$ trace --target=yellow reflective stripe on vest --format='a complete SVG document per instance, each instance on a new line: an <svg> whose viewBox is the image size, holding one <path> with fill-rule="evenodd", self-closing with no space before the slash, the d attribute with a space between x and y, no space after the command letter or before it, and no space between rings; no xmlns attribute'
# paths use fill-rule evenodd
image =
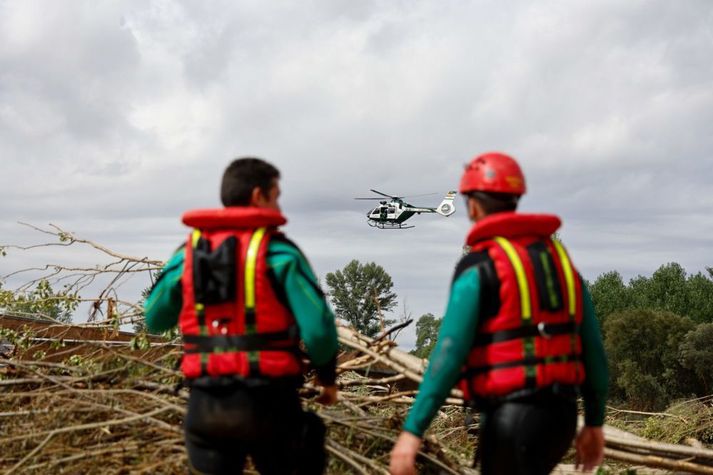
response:
<svg viewBox="0 0 713 475"><path fill-rule="evenodd" d="M201 236L201 234L200 230L196 229L192 232L191 240L191 244L192 248L195 248Z"/></svg>
<svg viewBox="0 0 713 475"><path fill-rule="evenodd" d="M199 302L195 302L194 308L198 319L199 331L199 335L204 336L208 335L208 331L205 322L205 307L203 303ZM202 236L201 231L197 229L193 229L191 236L191 248L194 249L197 247L198 243ZM200 357L203 359L203 356Z"/></svg>
<svg viewBox="0 0 713 475"><path fill-rule="evenodd" d="M576 321L576 312L577 306L575 286L574 273L571 262L563 245L557 239L551 239L559 257L561 265L564 274L567 287L569 313L570 321ZM570 338L570 345L572 353L575 353L577 348L577 334L572 334ZM576 379L579 380L579 366L577 365L575 370L576 372Z"/></svg>
<svg viewBox="0 0 713 475"><path fill-rule="evenodd" d="M494 237L494 241L503 249L512 265L516 275L520 296L521 311L523 320L529 322L532 316L531 303L529 287L527 278L522 261L519 255L512 244L506 239L502 237Z"/></svg>
<svg viewBox="0 0 713 475"><path fill-rule="evenodd" d="M519 290L521 309L521 322L523 326L529 326L532 322L532 313L529 283L525 271L522 260L511 242L505 238L501 237L493 237L494 241L503 249L514 270ZM527 360L535 357L535 344L534 337L530 336L522 339L523 349L523 358ZM537 373L535 364L526 364L524 369L526 380L526 385L536 383Z"/></svg>
<svg viewBox="0 0 713 475"><path fill-rule="evenodd" d="M266 231L266 228L258 228L251 237L248 248L245 265L245 309L255 309L255 289L257 258L260 245Z"/></svg>
<svg viewBox="0 0 713 475"><path fill-rule="evenodd" d="M576 314L577 303L576 298L574 274L571 262L562 244L557 239L552 239L552 242L556 250L560 260L563 270L567 288L568 298L569 314L572 316Z"/></svg>

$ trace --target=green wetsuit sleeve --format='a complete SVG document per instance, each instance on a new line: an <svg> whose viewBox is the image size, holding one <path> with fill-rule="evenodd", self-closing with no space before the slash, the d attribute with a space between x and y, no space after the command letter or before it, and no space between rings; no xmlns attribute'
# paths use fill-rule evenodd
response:
<svg viewBox="0 0 713 475"><path fill-rule="evenodd" d="M593 303L587 287L583 284L582 288L583 306L583 319L581 333L583 356L583 361L585 369L585 381L581 388L584 401L585 417L586 426L598 427L603 425L608 388L608 366L598 322L595 315Z"/></svg>
<svg viewBox="0 0 713 475"><path fill-rule="evenodd" d="M183 246L172 256L162 269L160 274L144 304L144 311L147 329L152 333L159 333L170 329L177 324L182 305L182 298L181 279L183 272L185 252Z"/></svg>
<svg viewBox="0 0 713 475"><path fill-rule="evenodd" d="M445 315L442 321L437 342L429 360L428 367L421 384L415 402L406 419L403 429L419 437L426 431L436 413L448 396L452 388L460 378L462 369L473 343L476 331L479 310L480 280L477 268L470 268L462 273L453 283Z"/></svg>
<svg viewBox="0 0 713 475"><path fill-rule="evenodd" d="M329 306L314 274L304 255L294 246L287 242L275 240L270 242L267 258L268 264L282 289L300 330L300 336L305 345L312 364L317 368L320 379L323 384L333 384L334 363L338 347L335 317Z"/></svg>

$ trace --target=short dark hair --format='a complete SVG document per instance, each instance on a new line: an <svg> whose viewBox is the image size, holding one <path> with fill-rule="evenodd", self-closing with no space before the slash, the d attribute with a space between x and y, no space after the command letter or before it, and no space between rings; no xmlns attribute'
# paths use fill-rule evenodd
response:
<svg viewBox="0 0 713 475"><path fill-rule="evenodd" d="M259 187L263 194L267 197L270 190L274 183L274 180L280 178L280 174L278 169L269 163L261 159L252 157L242 157L232 161L226 169L223 175L221 187L221 200L224 206L247 206L250 204L252 192L255 187Z"/></svg>
<svg viewBox="0 0 713 475"><path fill-rule="evenodd" d="M506 193L499 193L476 191L468 193L468 196L478 201L486 214L491 214L500 212L515 211L519 201L520 196L518 195Z"/></svg>

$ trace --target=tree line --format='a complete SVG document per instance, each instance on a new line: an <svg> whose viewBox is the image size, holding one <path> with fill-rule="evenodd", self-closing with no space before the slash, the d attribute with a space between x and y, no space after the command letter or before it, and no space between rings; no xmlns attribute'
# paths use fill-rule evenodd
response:
<svg viewBox="0 0 713 475"><path fill-rule="evenodd" d="M604 273L591 282L585 282L591 293L596 315L599 320L610 366L610 401L643 410L661 410L677 399L699 397L713 393L713 268L707 268L705 273L688 274L677 262L660 266L650 277L640 275L626 282L618 271ZM383 268L374 263L362 264L354 260L342 270L327 274L326 282L337 316L349 322L359 331L372 337L391 322L382 315L396 306L396 295L392 292L392 279ZM410 352L422 358L428 357L437 340L441 319L428 312L417 319L415 348Z"/></svg>
<svg viewBox="0 0 713 475"><path fill-rule="evenodd" d="M601 325L610 368L610 400L624 402L631 407L644 410L661 410L677 399L699 397L713 393L713 268L707 268L705 273L688 274L677 262L660 266L650 277L638 276L625 283L617 271L602 274L593 283L588 283L597 316Z"/></svg>
<svg viewBox="0 0 713 475"><path fill-rule="evenodd" d="M713 267L707 268L705 273L687 274L684 268L675 262L660 266L651 276L638 276L626 282L618 271L604 273L591 282L585 282L591 293L596 314L601 327L610 367L610 399L630 407L643 410L661 410L677 399L703 396L713 393ZM326 274L327 291L337 317L350 323L360 333L373 337L389 328L396 320L390 317L398 302L391 277L383 267L373 262L363 263L352 259L344 268ZM69 323L78 304L78 297L66 289L55 292L47 280L41 280L31 291L17 292L0 288L0 310L31 315L38 315ZM415 348L410 353L426 359L436 344L441 318L427 312L417 319Z"/></svg>

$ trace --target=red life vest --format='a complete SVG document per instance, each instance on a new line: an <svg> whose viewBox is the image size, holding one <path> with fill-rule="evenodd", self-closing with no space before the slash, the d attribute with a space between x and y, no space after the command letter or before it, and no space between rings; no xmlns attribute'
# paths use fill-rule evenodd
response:
<svg viewBox="0 0 713 475"><path fill-rule="evenodd" d="M287 221L277 210L250 207L229 207L222 209L189 211L183 215L183 223L194 228L187 241L182 282L183 305L179 319L179 325L184 341L184 355L181 368L186 378L196 378L203 375L252 377L257 376L280 377L301 375L302 369L301 359L298 354L298 329L293 315L278 299L269 279L266 256L270 239L278 234L275 228Z"/></svg>
<svg viewBox="0 0 713 475"><path fill-rule="evenodd" d="M467 399L488 399L523 393L556 384L577 386L583 382L585 374L581 358L581 341L579 333L583 313L581 280L561 243L551 237L561 224L558 217L550 215L536 215L505 212L491 215L477 223L468 235L467 244L472 251L462 259L459 269L478 265L481 278L481 316L474 344L468 356L460 386Z"/></svg>

